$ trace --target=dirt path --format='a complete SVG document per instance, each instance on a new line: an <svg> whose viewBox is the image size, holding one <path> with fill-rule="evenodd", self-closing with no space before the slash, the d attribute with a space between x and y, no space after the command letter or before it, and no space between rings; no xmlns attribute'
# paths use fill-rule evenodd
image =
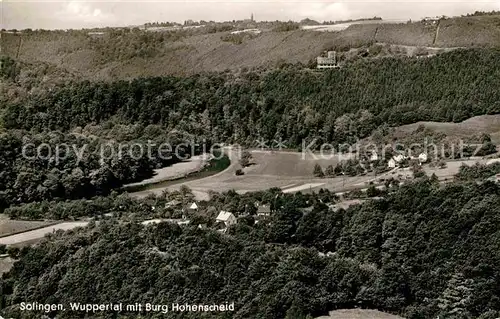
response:
<svg viewBox="0 0 500 319"><path fill-rule="evenodd" d="M435 34L433 41L433 46L435 46L438 40L440 28L441 20L440 18L437 23L437 26Z"/></svg>

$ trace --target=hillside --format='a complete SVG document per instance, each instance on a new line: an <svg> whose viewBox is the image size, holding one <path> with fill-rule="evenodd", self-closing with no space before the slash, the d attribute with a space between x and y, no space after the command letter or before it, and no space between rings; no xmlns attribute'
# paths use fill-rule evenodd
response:
<svg viewBox="0 0 500 319"><path fill-rule="evenodd" d="M465 139L474 135L478 136L482 133L486 133L490 135L493 143L500 143L500 115L485 115L483 116L476 116L459 123L422 122L415 123L401 126L396 129L396 136L408 134L415 131L418 127L422 125L436 132L443 133L447 135Z"/></svg>
<svg viewBox="0 0 500 319"><path fill-rule="evenodd" d="M119 216L64 233L56 231L34 247L10 252L19 261L0 280L0 309L2 316L17 318L39 318L41 312L20 312L19 305L26 300L42 303L67 305L66 311L51 311L45 315L59 319L92 318L221 318L304 319L325 316L333 309L351 309L330 312L331 319L380 318L436 318L491 319L498 318L500 307L498 298L500 262L499 217L500 187L494 184L456 183L441 187L434 181L426 179L399 187L384 197L336 211L331 210L324 204L336 201L328 191L315 194L282 194L273 190L241 195L230 192L214 196L209 202L199 202L199 211L188 213L191 223L185 226L166 223L145 225L140 222L147 218L169 218L179 212L165 205L182 193L170 194L138 200L121 196L102 198L84 202L50 202L19 207L26 215L41 209L49 214L66 211L100 214L110 211ZM169 311L164 314L130 311L100 313L71 311L69 304L74 302L89 303L152 304L156 305L234 303L234 312L183 312ZM238 218L238 224L230 226L224 234L216 231L215 217L221 209L233 212ZM270 203L273 210L270 216L255 223L254 217L246 215L256 202ZM206 229L199 229L199 224L206 224ZM380 311L359 310L353 309L375 309Z"/></svg>
<svg viewBox="0 0 500 319"><path fill-rule="evenodd" d="M500 15L455 18L436 21L390 24L374 23L355 24L342 31L334 32L324 32L299 30L283 32L267 30L258 35L247 35L229 36L230 31L222 32L210 31L206 32L178 31L152 32L136 29L105 29L104 34L100 36L89 35L87 31L42 31L18 33L2 33L2 54L28 62L45 62L78 72L90 79L125 79L139 76L184 75L208 71L221 71L245 67L272 67L285 63L302 63L307 64L324 51L330 49L342 51L357 47L370 45L374 42L412 46L439 47L486 47L497 46L500 42Z"/></svg>

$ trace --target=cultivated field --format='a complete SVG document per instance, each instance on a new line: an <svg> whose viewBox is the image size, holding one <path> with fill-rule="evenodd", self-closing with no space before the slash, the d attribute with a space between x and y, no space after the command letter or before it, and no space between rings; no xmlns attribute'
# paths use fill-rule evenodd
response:
<svg viewBox="0 0 500 319"><path fill-rule="evenodd" d="M7 245L11 245L18 244L26 242L30 242L38 240L42 238L47 234L54 232L58 230L70 230L78 227L82 227L86 226L89 222L64 222L56 225L45 227L34 230L28 231L21 233L4 237L0 237L0 244Z"/></svg>
<svg viewBox="0 0 500 319"><path fill-rule="evenodd" d="M128 79L142 76L183 75L208 71L221 71L246 67L273 67L280 63L308 63L326 50L336 47L361 47L375 42L413 46L457 47L496 46L500 43L500 16L480 17L456 18L441 21L438 28L438 23L381 23L370 21L360 24L349 24L329 26L310 26L303 29L321 29L335 32L318 32L310 30L300 30L285 32L264 31L259 36L245 39L240 45L222 40L230 32L186 36L165 40L158 48L158 52L148 57L121 58L108 56L91 45L90 38L84 33L49 33L29 35L17 35L3 32L1 40L2 53L27 62L45 62L90 79ZM143 43L136 43L140 48Z"/></svg>
<svg viewBox="0 0 500 319"><path fill-rule="evenodd" d="M7 236L9 235L43 227L52 224L51 222L39 221L29 221L11 220L4 216L0 216L0 237Z"/></svg>
<svg viewBox="0 0 500 319"><path fill-rule="evenodd" d="M317 191L322 188L338 193L359 189L365 189L369 187L371 182L379 184L386 179L399 177L404 180L413 178L410 169L395 169L379 175L372 173L362 176L351 177L347 176L331 178L317 178L312 175L315 164L319 164L324 170L329 164L334 166L340 161L337 157L330 159L318 159L311 155L306 155L303 159L303 154L298 152L284 152L252 151L252 165L244 169L245 174L241 176L235 176L236 170L240 168L237 157L231 155L231 165L224 171L209 177L176 184L169 187L161 187L131 194L132 196L142 198L150 194L160 194L165 190L177 190L184 185L191 189L198 200L208 200L210 191L222 192L233 190L239 193L244 193L265 190L272 188L281 188L285 193ZM430 176L435 173L441 181L451 180L458 172L462 165L474 165L479 162L485 165L489 161L485 159L471 159L469 160L447 162L447 167L443 169L433 168L428 165L423 166L425 173Z"/></svg>
<svg viewBox="0 0 500 319"><path fill-rule="evenodd" d="M155 170L155 175L149 179L139 182L126 185L123 187L129 187L143 185L154 184L162 181L180 178L189 174L200 170L208 161L210 159L208 155L202 155L198 156L193 156L188 160L163 168Z"/></svg>
<svg viewBox="0 0 500 319"><path fill-rule="evenodd" d="M366 20L362 21L355 21L343 23L334 24L326 25L310 25L301 27L302 30L306 30L326 32L330 32L341 31L345 30L352 26L359 25L376 25L389 24L402 23L406 23L406 20Z"/></svg>
<svg viewBox="0 0 500 319"><path fill-rule="evenodd" d="M454 46L489 46L493 44L498 44L500 40L500 16L495 15L493 16L467 17L456 19L449 19L441 21L440 25L439 34L435 45L443 47Z"/></svg>
<svg viewBox="0 0 500 319"><path fill-rule="evenodd" d="M374 176L364 176L348 178L339 178L323 179L313 177L313 171L315 164L321 165L324 169L329 165L335 166L338 162L339 158L325 159L318 159L311 155L307 154L303 157L302 153L296 152L282 152L252 151L253 158L251 167L245 168L245 176L235 176L236 170L240 168L237 157L229 152L231 159L231 166L221 173L206 178L177 184L166 190L175 190L184 185L193 190L197 198L201 200L208 198L209 191L222 192L232 190L242 193L264 190L275 187L281 188L286 192L300 191L305 192L325 188L338 191L348 188L356 188L375 178ZM150 194L161 194L165 188L158 188L132 194L133 196L144 197Z"/></svg>

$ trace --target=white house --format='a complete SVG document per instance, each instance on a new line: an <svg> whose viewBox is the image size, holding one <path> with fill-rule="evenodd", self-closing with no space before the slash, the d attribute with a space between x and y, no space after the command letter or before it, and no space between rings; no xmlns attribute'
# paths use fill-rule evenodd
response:
<svg viewBox="0 0 500 319"><path fill-rule="evenodd" d="M390 168L394 168L398 166L398 164L399 164L404 161L407 157L401 154L400 154L393 156L388 162L388 167Z"/></svg>
<svg viewBox="0 0 500 319"><path fill-rule="evenodd" d="M262 205L257 208L257 215L260 216L269 216L271 212L271 210L270 206L266 205Z"/></svg>
<svg viewBox="0 0 500 319"><path fill-rule="evenodd" d="M388 167L391 168L395 168L396 166L396 162L394 158L391 158L388 162Z"/></svg>
<svg viewBox="0 0 500 319"><path fill-rule="evenodd" d="M399 154L393 157L393 159L394 159L396 163L401 163L405 158L405 156L401 154Z"/></svg>
<svg viewBox="0 0 500 319"><path fill-rule="evenodd" d="M237 219L236 218L231 212L221 211L217 217L216 220L218 222L222 222L224 223L226 227L228 227L237 223Z"/></svg>
<svg viewBox="0 0 500 319"><path fill-rule="evenodd" d="M327 56L328 57L317 57L317 68L320 69L325 69L338 68L339 66L337 62L336 52L334 51L328 51Z"/></svg>
<svg viewBox="0 0 500 319"><path fill-rule="evenodd" d="M370 157L370 161L377 161L379 158L377 153L375 152L373 152Z"/></svg>
<svg viewBox="0 0 500 319"><path fill-rule="evenodd" d="M419 153L418 159L420 163L424 163L427 162L428 158L428 155L425 153L421 153L420 155Z"/></svg>
<svg viewBox="0 0 500 319"><path fill-rule="evenodd" d="M197 210L198 208L198 206L194 201L189 207L190 210Z"/></svg>

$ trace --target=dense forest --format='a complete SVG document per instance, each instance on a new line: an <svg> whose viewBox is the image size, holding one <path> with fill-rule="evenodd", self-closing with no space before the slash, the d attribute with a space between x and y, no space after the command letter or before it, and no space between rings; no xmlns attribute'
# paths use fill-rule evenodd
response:
<svg viewBox="0 0 500 319"><path fill-rule="evenodd" d="M467 166L465 165L460 167L460 169L458 173L455 177L456 180L461 181L469 181L473 180L480 181L490 178L496 174L500 174L500 163L494 163L490 165L484 165L478 164L471 166Z"/></svg>
<svg viewBox="0 0 500 319"><path fill-rule="evenodd" d="M171 165L194 154L197 150L189 144L179 145L183 143L194 143L195 141L180 133L167 133L160 127L152 125L147 127L135 126L117 126L107 127L89 126L69 134L56 131L36 134L20 130L10 130L0 135L0 203L0 211L13 204L55 199L65 199L90 198L97 195L105 195L127 183L139 181L152 176L154 169ZM160 148L161 143L170 143L172 150Z"/></svg>
<svg viewBox="0 0 500 319"><path fill-rule="evenodd" d="M201 74L183 78L171 77L139 79L107 83L79 82L61 86L48 92L29 95L20 101L3 103L2 125L7 129L48 130L67 130L93 123L112 121L123 124L158 124L169 130L175 129L219 142L237 142L251 144L259 137L269 140L281 137L294 147L301 145L304 139L339 143L370 135L373 129L383 124L398 125L430 120L459 122L476 115L500 113L500 94L496 87L500 79L500 50L471 49L454 51L426 59L405 58L358 61L338 70L323 72L310 71L291 66L268 72L256 71ZM13 75L14 71L8 71L7 76Z"/></svg>
<svg viewBox="0 0 500 319"><path fill-rule="evenodd" d="M403 315L407 318L497 318L499 314L500 260L499 233L497 227L499 215L500 188L493 183L469 183L440 186L434 181L425 178L412 184L400 187L383 199L371 200L345 210L332 211L324 204L336 198L324 192L313 195L283 194L274 190L241 196L231 192L214 197L213 201L201 203L203 211L214 207L232 210L236 215L242 203L259 201L271 204L274 208L270 217L254 224L254 215L240 215L238 223L225 234L197 227L204 218L193 218L190 226L181 227L168 223L146 226L138 224L138 215L120 220L103 220L84 229L50 235L50 240L36 247L9 252L22 258L0 281L0 305L11 316L20 317L16 305L26 300L48 303L95 302L203 303L235 302L235 313L183 313L182 318L289 318L297 319L320 315L337 308L374 308ZM96 210L106 207L157 205L166 198L147 198L140 204L120 196L114 199L101 201ZM144 317L178 318L179 313L156 314L144 313ZM68 311L58 313L58 318L77 318L85 315ZM110 314L96 313L91 318L117 318ZM137 318L138 313L124 313L117 316ZM30 318L30 313L23 313L23 318Z"/></svg>

